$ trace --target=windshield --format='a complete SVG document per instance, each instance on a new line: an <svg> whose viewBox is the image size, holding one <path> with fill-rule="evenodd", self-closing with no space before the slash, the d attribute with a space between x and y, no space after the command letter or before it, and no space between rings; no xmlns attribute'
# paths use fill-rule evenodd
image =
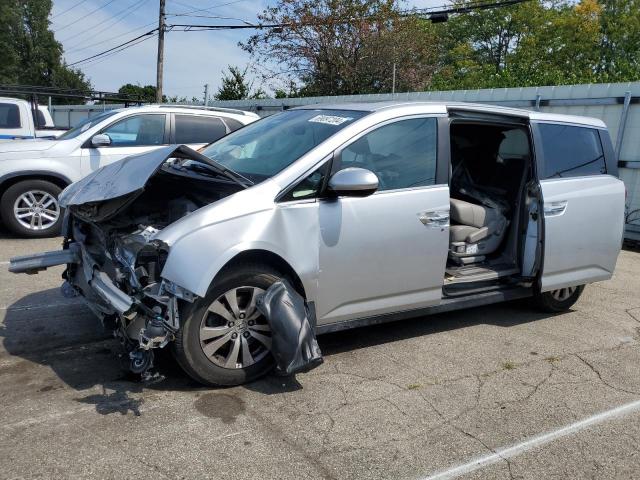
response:
<svg viewBox="0 0 640 480"><path fill-rule="evenodd" d="M115 115L118 111L112 110L100 114L86 119L82 121L74 127L58 137L57 136L57 140L61 140L74 138L81 134L110 116Z"/></svg>
<svg viewBox="0 0 640 480"><path fill-rule="evenodd" d="M344 110L306 109L283 112L250 124L206 147L200 152L215 161L255 182L261 181L273 176L334 134L368 113L367 112Z"/></svg>

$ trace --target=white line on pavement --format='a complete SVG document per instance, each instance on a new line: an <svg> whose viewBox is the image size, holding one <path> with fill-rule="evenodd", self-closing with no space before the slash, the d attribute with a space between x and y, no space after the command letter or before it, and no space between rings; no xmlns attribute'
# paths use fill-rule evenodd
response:
<svg viewBox="0 0 640 480"><path fill-rule="evenodd" d="M516 456L526 451L551 442L579 431L604 422L615 417L626 415L636 411L640 410L640 400L638 400L621 406L592 416L564 427L531 438L522 442L509 447L503 447L496 450L491 454L477 458L461 465L455 466L424 478L423 480L438 480L455 478L509 458Z"/></svg>
<svg viewBox="0 0 640 480"><path fill-rule="evenodd" d="M0 261L0 265L9 265L10 262L8 261Z"/></svg>

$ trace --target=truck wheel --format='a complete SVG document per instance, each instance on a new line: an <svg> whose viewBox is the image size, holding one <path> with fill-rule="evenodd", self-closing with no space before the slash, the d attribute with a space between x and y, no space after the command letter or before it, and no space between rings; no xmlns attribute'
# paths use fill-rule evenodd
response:
<svg viewBox="0 0 640 480"><path fill-rule="evenodd" d="M58 196L61 192L61 188L50 182L43 180L25 180L12 185L5 191L0 200L0 214L5 225L14 233L22 237L35 238L54 236L59 234L63 217L61 209L58 203Z"/></svg>
<svg viewBox="0 0 640 480"><path fill-rule="evenodd" d="M553 313L562 312L567 310L576 303L584 289L584 285L568 287L541 293L539 291L534 297L534 304L540 309L544 311Z"/></svg>
<svg viewBox="0 0 640 480"><path fill-rule="evenodd" d="M247 263L224 272L210 288L206 296L191 303L184 304L181 312L181 327L177 334L174 344L174 353L179 364L195 380L206 385L215 386L230 386L246 383L265 375L273 368L274 362L271 352L271 331L266 320L256 308L256 300L267 288L283 277L281 273L267 265Z"/></svg>

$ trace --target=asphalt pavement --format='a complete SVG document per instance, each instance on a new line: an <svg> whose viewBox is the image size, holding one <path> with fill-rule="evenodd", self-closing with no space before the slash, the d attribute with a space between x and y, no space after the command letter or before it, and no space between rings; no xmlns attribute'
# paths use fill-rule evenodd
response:
<svg viewBox="0 0 640 480"><path fill-rule="evenodd" d="M373 479L474 478L479 479L640 478L640 252L622 251L613 280L589 286L571 312L555 315L537 312L521 301L320 336L318 340L326 359L323 366L289 380L272 376L245 386L220 389L203 388L187 378L167 356L160 359L161 378L142 384L122 370L118 346L79 299L64 299L59 292L61 267L33 276L9 274L7 261L12 256L59 248L60 239L20 240L0 232L0 478L144 478L289 479Z"/></svg>

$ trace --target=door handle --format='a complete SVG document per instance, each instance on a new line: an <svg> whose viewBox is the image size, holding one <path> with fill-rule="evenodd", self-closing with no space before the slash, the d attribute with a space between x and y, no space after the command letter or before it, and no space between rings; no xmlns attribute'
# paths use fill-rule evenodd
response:
<svg viewBox="0 0 640 480"><path fill-rule="evenodd" d="M562 201L557 201L544 204L544 213L545 217L550 217L563 215L566 210L568 201L564 200Z"/></svg>
<svg viewBox="0 0 640 480"><path fill-rule="evenodd" d="M438 210L436 211L430 211L418 213L418 218L423 225L430 227L437 227L437 228L449 226L449 210Z"/></svg>

